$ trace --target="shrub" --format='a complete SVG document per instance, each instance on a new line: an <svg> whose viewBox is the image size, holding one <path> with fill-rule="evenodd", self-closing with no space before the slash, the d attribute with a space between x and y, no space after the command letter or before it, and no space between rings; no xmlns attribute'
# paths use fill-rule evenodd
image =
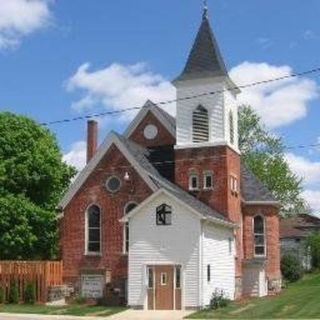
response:
<svg viewBox="0 0 320 320"><path fill-rule="evenodd" d="M281 271L284 278L286 280L290 282L294 282L298 280L302 277L303 273L303 268L301 262L297 256L291 254L287 254L281 257Z"/></svg>
<svg viewBox="0 0 320 320"><path fill-rule="evenodd" d="M80 296L75 297L73 301L73 304L77 304L81 305L86 304L87 299L85 297L78 295Z"/></svg>
<svg viewBox="0 0 320 320"><path fill-rule="evenodd" d="M30 282L26 285L24 293L24 302L27 304L34 304L36 299L35 288L35 287L34 283Z"/></svg>
<svg viewBox="0 0 320 320"><path fill-rule="evenodd" d="M223 290L216 289L212 295L209 308L215 310L219 308L223 308L227 306L230 302L230 301L225 294Z"/></svg>
<svg viewBox="0 0 320 320"><path fill-rule="evenodd" d="M12 281L10 285L10 289L9 293L8 302L11 304L17 304L19 301L19 296L18 289L16 281Z"/></svg>
<svg viewBox="0 0 320 320"><path fill-rule="evenodd" d="M1 286L0 289L0 304L2 304L6 301L3 300L5 299L4 294L4 290Z"/></svg>
<svg viewBox="0 0 320 320"><path fill-rule="evenodd" d="M310 251L311 257L311 261L313 270L314 269L319 269L320 267L320 232L315 232L308 236L308 237L306 240L306 246L309 253Z"/></svg>

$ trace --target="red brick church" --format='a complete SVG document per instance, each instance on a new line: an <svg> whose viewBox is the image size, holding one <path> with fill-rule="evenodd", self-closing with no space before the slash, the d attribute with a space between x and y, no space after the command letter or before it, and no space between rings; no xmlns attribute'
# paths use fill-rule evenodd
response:
<svg viewBox="0 0 320 320"><path fill-rule="evenodd" d="M60 233L65 282L73 285L82 296L97 298L104 297L114 302L127 303L134 308L155 309L177 309L200 308L207 305L214 290L220 290L231 299L247 296L262 296L279 291L281 286L279 251L279 205L269 190L243 165L238 145L238 133L237 96L240 92L229 76L216 40L210 25L207 10L205 9L200 27L183 72L172 82L177 91L177 110L175 119L150 100L144 105L123 134L110 132L101 145L97 147L97 122L88 121L87 150L87 164L66 193L60 204L62 213Z"/></svg>

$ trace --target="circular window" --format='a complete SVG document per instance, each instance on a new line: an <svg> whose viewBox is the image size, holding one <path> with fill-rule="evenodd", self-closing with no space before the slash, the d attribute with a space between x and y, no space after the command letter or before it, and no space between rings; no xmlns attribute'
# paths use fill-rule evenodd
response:
<svg viewBox="0 0 320 320"><path fill-rule="evenodd" d="M156 137L158 133L158 128L154 125L150 124L146 126L144 130L144 134L145 138L150 140L155 138Z"/></svg>
<svg viewBox="0 0 320 320"><path fill-rule="evenodd" d="M114 176L112 176L108 178L106 182L106 187L108 191L114 193L118 191L120 189L121 185L121 181L118 177Z"/></svg>

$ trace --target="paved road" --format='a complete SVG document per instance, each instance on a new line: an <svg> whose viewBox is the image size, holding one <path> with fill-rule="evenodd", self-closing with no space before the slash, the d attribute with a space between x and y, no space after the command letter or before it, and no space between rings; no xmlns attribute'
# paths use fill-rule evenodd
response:
<svg viewBox="0 0 320 320"><path fill-rule="evenodd" d="M178 311L145 311L127 310L127 311L119 313L109 317L104 318L100 317L84 317L62 316L56 316L34 315L28 315L8 314L0 313L0 320L100 320L104 319L109 320L181 320L192 312Z"/></svg>

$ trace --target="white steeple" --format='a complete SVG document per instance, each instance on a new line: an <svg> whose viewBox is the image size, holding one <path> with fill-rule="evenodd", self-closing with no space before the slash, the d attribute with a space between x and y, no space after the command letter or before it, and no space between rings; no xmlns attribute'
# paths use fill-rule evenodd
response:
<svg viewBox="0 0 320 320"><path fill-rule="evenodd" d="M176 148L183 148L207 146L222 145L228 145L238 153L238 120L236 96L240 91L232 81L229 76L219 48L216 40L211 28L208 16L208 9L205 4L203 15L202 22L185 67L180 76L173 81L173 83L177 89L177 113L176 117L177 127L177 141Z"/></svg>

